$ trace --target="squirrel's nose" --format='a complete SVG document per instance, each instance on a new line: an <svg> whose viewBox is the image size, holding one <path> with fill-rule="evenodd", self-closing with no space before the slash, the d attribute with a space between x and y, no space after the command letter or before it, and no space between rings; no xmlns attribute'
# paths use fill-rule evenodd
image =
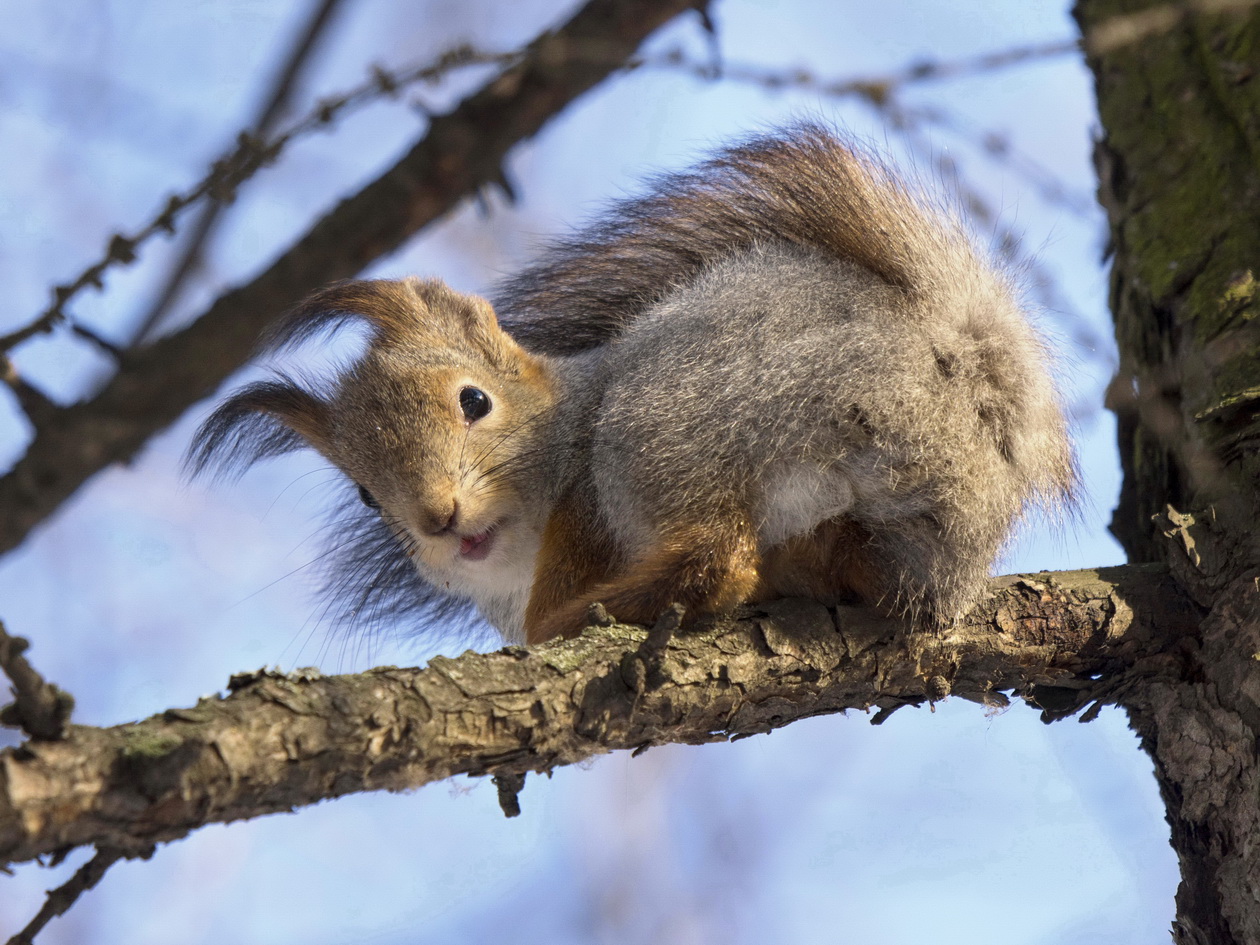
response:
<svg viewBox="0 0 1260 945"><path fill-rule="evenodd" d="M426 533L435 536L445 534L453 530L457 522L458 516L458 501L453 497L448 500L431 504L420 510L421 526Z"/></svg>

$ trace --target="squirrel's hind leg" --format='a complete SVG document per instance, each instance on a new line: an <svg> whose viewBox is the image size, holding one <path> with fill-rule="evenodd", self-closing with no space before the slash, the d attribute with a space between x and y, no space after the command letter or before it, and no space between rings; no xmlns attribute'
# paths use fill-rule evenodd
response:
<svg viewBox="0 0 1260 945"><path fill-rule="evenodd" d="M767 550L761 567L762 585L755 599L772 599L786 597L803 597L830 603L863 603L886 612L894 609L896 602L889 586L890 568L880 561L876 545L869 530L858 522L842 518L823 521L807 534L793 536Z"/></svg>
<svg viewBox="0 0 1260 945"><path fill-rule="evenodd" d="M579 633L585 625L591 603L602 602L613 617L627 623L650 625L672 604L679 603L686 609L687 619L727 611L752 597L760 584L760 560L755 532L744 518L688 524L672 523L669 532L658 537L649 549L634 556L602 580L591 582L585 589L561 603L555 588L547 588L541 596L536 588L526 616L527 639L532 642ZM566 572L575 570L574 549L549 556L546 535L537 573L541 576L549 558L562 559ZM570 587L582 582L565 581Z"/></svg>
<svg viewBox="0 0 1260 945"><path fill-rule="evenodd" d="M795 536L765 551L761 572L764 581L757 600L779 597L805 597L828 603L862 603L889 617L906 618L921 629L942 628L971 606L984 579L985 567L997 552L981 538L951 535L944 531L932 515L900 522L900 529L841 518L824 521L808 534Z"/></svg>

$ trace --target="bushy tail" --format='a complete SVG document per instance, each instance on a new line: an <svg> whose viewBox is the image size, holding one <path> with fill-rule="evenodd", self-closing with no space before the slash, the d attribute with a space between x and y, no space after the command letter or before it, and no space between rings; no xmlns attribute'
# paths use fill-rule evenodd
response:
<svg viewBox="0 0 1260 945"><path fill-rule="evenodd" d="M1044 344L1023 310L1015 279L975 243L958 219L886 165L819 124L803 123L729 147L692 169L658 178L645 196L622 202L600 221L557 244L535 265L507 283L496 301L501 323L526 346L554 354L573 354L608 342L654 304L723 259L760 244L787 243L862 267L902 294L887 310L887 323L853 329L884 336L880 351L926 346L930 354L920 377L903 378L887 392L887 438L912 446L913 464L933 485L933 514L923 519L873 522L892 562L903 562L903 588L896 596L913 604L933 590L945 610L972 593L1021 511L1035 504L1054 510L1072 507L1077 486L1075 463ZM914 569L915 556L929 552L937 556ZM946 544L955 560L946 562L938 552Z"/></svg>
<svg viewBox="0 0 1260 945"><path fill-rule="evenodd" d="M649 194L615 205L606 217L546 251L540 262L503 284L495 302L505 327L528 347L556 354L574 353L597 345L620 332L642 309L722 258L760 242L788 242L857 263L908 294L911 300L936 291L943 257L982 268L961 228L949 217L933 209L892 170L819 124L801 123L771 135L759 136L724 150L694 168L654 179Z"/></svg>

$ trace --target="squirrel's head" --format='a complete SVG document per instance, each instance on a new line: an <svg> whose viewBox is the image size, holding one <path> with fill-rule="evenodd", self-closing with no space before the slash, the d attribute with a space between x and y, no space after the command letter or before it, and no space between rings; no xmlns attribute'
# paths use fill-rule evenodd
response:
<svg viewBox="0 0 1260 945"><path fill-rule="evenodd" d="M215 410L196 435L187 462L194 474L214 464L227 473L240 473L256 460L309 445L335 465L353 482L364 505L380 517L430 583L472 597L505 577L504 568L531 572L542 510L539 480L540 453L555 395L546 363L524 351L499 326L492 308L484 299L455 292L440 281L414 279L351 281L331 286L306 300L284 319L269 340L273 347L286 348L353 321L369 328L368 349L349 368L323 385L300 382L284 373L236 392Z"/></svg>

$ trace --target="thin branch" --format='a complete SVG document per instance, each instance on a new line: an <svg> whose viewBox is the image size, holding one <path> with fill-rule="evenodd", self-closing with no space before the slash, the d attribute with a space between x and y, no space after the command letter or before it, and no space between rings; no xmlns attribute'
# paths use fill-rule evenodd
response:
<svg viewBox="0 0 1260 945"><path fill-rule="evenodd" d="M33 738L43 740L54 740L64 737L74 705L74 699L58 687L45 681L23 656L30 643L24 638L10 636L4 626L0 623L0 667L11 680L14 702L0 709L0 724L20 728Z"/></svg>
<svg viewBox="0 0 1260 945"><path fill-rule="evenodd" d="M0 481L0 552L13 548L90 476L111 463L128 460L153 433L169 424L247 360L266 321L318 286L358 274L368 263L392 251L476 190L503 178L502 163L509 149L536 133L563 108L615 71L656 28L694 5L695 0L591 0L566 25L531 42L521 62L499 74L447 114L433 118L426 135L392 169L332 210L254 281L222 296L191 327L128 355L121 370L94 399L67 407L39 426L26 455Z"/></svg>
<svg viewBox="0 0 1260 945"><path fill-rule="evenodd" d="M63 914L86 892L95 886L114 863L126 856L121 850L101 849L74 874L71 879L61 886L49 891L45 903L27 926L9 939L7 945L31 945L35 936L54 918Z"/></svg>
<svg viewBox="0 0 1260 945"><path fill-rule="evenodd" d="M1006 705L1005 690L1041 706L1048 721L1124 695L1129 680L1179 672L1179 661L1166 653L1196 627L1200 615L1160 568L1128 567L1100 571L1016 576L995 580L992 597L962 623L940 633L906 634L904 626L857 608L828 609L810 601L776 601L703 630L668 636L625 626L594 627L574 640L436 659L425 669L382 668L351 677L261 671L232 678L229 695L114 728L73 727L68 739L0 753L0 862L13 863L84 844L125 848L177 839L205 824L254 817L362 790L406 790L459 774L499 775L501 804L512 814L521 774L578 762L596 754L661 744L723 741L769 731L805 717L854 709L889 711L954 695L987 705Z"/></svg>
<svg viewBox="0 0 1260 945"><path fill-rule="evenodd" d="M310 15L271 82L271 88L250 124L248 134L259 139L267 137L288 107L302 75L343 0L313 0ZM178 298L189 278L201 264L204 248L212 239L229 205L219 200L202 204L185 241L183 249L149 308L132 333L133 343L140 343L152 332Z"/></svg>
<svg viewBox="0 0 1260 945"><path fill-rule="evenodd" d="M705 81L747 83L770 93L786 90L803 91L830 98L859 98L894 121L936 124L963 137L985 151L990 158L1001 160L1036 189L1044 201L1082 215L1095 204L1088 194L1075 194L1051 171L1031 156L1015 148L1003 135L981 127L937 106L909 108L897 102L898 92L920 83L981 74L1042 59L1058 57L1081 50L1079 42L1066 40L949 61L926 61L880 76L837 79L824 78L807 69L740 64L723 65L720 71L710 63L689 59L681 49L641 60L643 66L685 72Z"/></svg>
<svg viewBox="0 0 1260 945"><path fill-rule="evenodd" d="M240 186L266 165L273 164L290 143L317 130L325 129L344 115L382 97L393 96L405 85L438 79L454 69L487 64L509 65L520 61L525 52L486 53L462 45L443 54L432 64L407 69L395 75L375 68L371 79L348 92L322 100L313 110L269 141L247 132L240 132L235 147L213 162L207 175L191 188L168 197L159 213L132 235L114 234L103 256L68 283L52 287L53 302L30 323L0 337L0 353L7 352L31 338L49 332L66 319L66 304L88 287L103 289L103 276L113 267L131 265L137 258L137 251L157 234L174 234L177 222L186 211L204 201L231 202Z"/></svg>
<svg viewBox="0 0 1260 945"><path fill-rule="evenodd" d="M876 100L909 85L974 76L1043 59L1059 57L1080 51L1080 40L1068 39L1030 46L1008 49L952 60L939 61L925 60L879 76L837 79L825 78L806 68L789 69L749 64L723 63L719 68L711 63L689 60L681 50L642 59L637 63L651 67L683 71L705 80L727 80L756 85L770 91L790 88L809 91L828 97L844 97L856 95Z"/></svg>
<svg viewBox="0 0 1260 945"><path fill-rule="evenodd" d="M1007 135L973 121L960 113L937 104L909 106L897 104L895 108L903 121L917 125L928 125L947 131L972 146L992 160L1004 165L1028 184L1045 203L1064 208L1079 217L1088 218L1096 209L1096 202L1087 193L1070 189L1058 174L1031 155L1016 147ZM950 176L957 177L956 167Z"/></svg>

